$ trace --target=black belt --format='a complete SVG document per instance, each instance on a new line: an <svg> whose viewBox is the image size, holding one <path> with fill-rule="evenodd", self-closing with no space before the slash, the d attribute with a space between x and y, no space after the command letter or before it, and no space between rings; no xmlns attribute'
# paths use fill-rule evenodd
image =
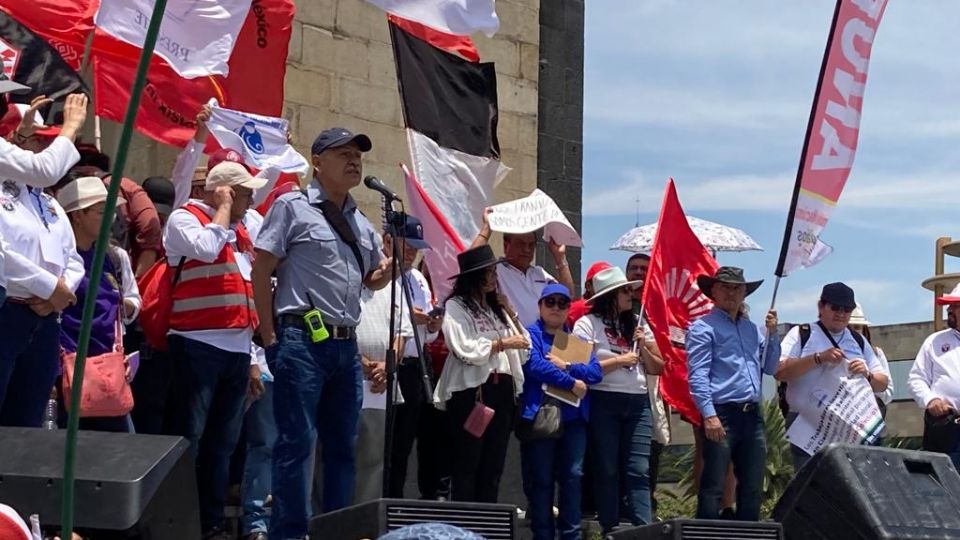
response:
<svg viewBox="0 0 960 540"><path fill-rule="evenodd" d="M399 360L399 365L404 366L409 365L413 365L418 363L419 359L418 357L404 357Z"/></svg>
<svg viewBox="0 0 960 540"><path fill-rule="evenodd" d="M343 326L325 325L331 339L338 340L350 340L356 338L356 328L352 326ZM282 314L277 317L277 324L280 326L293 326L305 329L306 325L302 314Z"/></svg>
<svg viewBox="0 0 960 540"><path fill-rule="evenodd" d="M722 409L733 410L739 412L750 412L759 409L759 403L755 402L730 402L728 403L714 404L715 409Z"/></svg>

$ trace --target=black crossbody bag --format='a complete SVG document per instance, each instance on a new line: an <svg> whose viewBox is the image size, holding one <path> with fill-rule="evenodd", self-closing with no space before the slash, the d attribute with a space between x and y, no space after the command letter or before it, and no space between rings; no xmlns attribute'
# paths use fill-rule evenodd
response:
<svg viewBox="0 0 960 540"><path fill-rule="evenodd" d="M317 204L311 202L310 205L320 210L328 223L341 240L349 246L355 257L359 266L361 273L361 280L366 277L366 270L356 236L343 214L336 204L329 200L325 200Z"/></svg>

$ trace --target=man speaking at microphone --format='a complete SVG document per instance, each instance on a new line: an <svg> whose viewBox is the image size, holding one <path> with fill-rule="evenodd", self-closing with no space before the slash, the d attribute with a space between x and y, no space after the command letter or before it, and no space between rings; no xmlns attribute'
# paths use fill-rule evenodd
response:
<svg viewBox="0 0 960 540"><path fill-rule="evenodd" d="M311 146L314 175L306 190L288 193L278 198L267 213L256 244L256 258L253 269L254 297L261 323L259 335L265 349L267 362L274 377L274 408L278 437L274 450L273 505L269 538L284 539L304 538L308 533L309 481L314 443L319 439L324 468L323 511L328 512L351 504L355 479L354 452L362 397L362 374L355 329L359 321L361 286L376 290L389 283L392 259L384 256L378 233L358 208L349 191L360 184L362 176L362 154L373 147L369 137L338 127L321 132ZM274 271L277 279L275 292L270 283Z"/></svg>

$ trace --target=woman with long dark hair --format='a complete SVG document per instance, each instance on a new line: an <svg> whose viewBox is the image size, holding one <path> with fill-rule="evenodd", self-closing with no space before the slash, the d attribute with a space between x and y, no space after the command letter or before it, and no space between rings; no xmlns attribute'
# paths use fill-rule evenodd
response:
<svg viewBox="0 0 960 540"><path fill-rule="evenodd" d="M590 386L592 404L589 421L589 432L595 500L599 522L605 534L619 525L622 495L625 500L626 516L634 526L651 522L649 462L652 425L650 404L646 384L646 374L659 374L663 363L647 324L640 326L632 310L633 294L637 281L628 281L621 269L613 267L596 274L593 279L594 294L589 300L590 312L575 323L574 334L591 342L603 372L603 381Z"/></svg>
<svg viewBox="0 0 960 540"><path fill-rule="evenodd" d="M522 365L528 358L529 341L526 331L516 322L516 318L503 297L497 294L496 265L500 262L488 246L480 246L457 255L460 273L456 275L453 291L445 304L446 311L442 327L449 353L435 391L434 400L438 408L447 411L453 445L451 498L459 501L496 502L510 433L513 426L517 398L523 387Z"/></svg>

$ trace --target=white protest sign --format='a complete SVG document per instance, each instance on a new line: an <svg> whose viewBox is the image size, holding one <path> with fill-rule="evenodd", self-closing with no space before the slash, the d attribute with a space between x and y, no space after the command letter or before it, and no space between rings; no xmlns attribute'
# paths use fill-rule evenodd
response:
<svg viewBox="0 0 960 540"><path fill-rule="evenodd" d="M870 444L876 441L885 425L870 384L862 377L837 377L826 373L797 409L798 416L786 433L788 440L810 455L829 443Z"/></svg>
<svg viewBox="0 0 960 540"><path fill-rule="evenodd" d="M548 241L552 240L558 244L576 247L582 247L582 240L555 202L545 193L539 189L536 189L527 197L504 203L491 207L492 212L488 217L491 229L502 233L515 234L532 232L544 228L544 240Z"/></svg>

